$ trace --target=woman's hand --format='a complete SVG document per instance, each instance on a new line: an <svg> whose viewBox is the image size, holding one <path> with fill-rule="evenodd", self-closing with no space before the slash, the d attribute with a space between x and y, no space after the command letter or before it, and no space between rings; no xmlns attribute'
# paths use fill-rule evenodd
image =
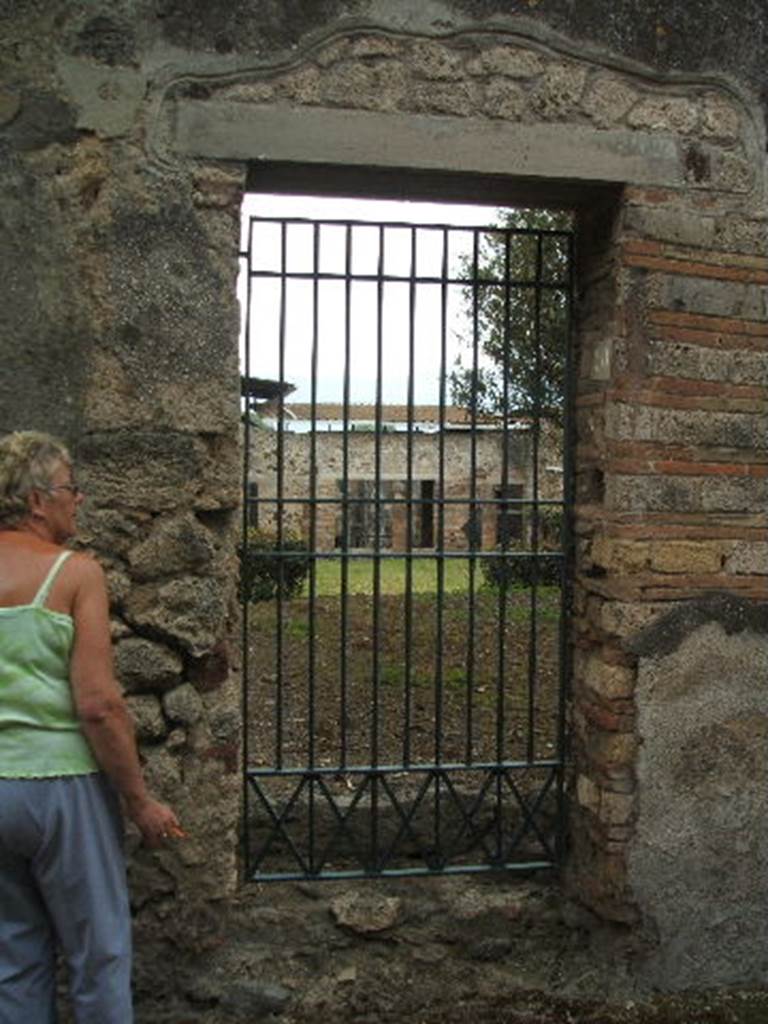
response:
<svg viewBox="0 0 768 1024"><path fill-rule="evenodd" d="M148 846L156 848L169 838L186 838L186 834L181 827L175 813L165 804L151 797L147 797L142 800L131 802L126 800L126 812L129 818L134 822L141 832L144 843Z"/></svg>

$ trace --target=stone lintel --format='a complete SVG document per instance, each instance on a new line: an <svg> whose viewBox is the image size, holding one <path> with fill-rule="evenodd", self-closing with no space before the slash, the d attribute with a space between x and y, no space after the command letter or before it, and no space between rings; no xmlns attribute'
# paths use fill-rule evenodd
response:
<svg viewBox="0 0 768 1024"><path fill-rule="evenodd" d="M605 131L565 124L528 125L473 121L450 117L318 109L291 109L234 102L182 100L178 104L175 131L175 150L191 157L253 161L388 167L582 181L586 183L632 183L676 187L684 185L684 172L676 138L639 131Z"/></svg>

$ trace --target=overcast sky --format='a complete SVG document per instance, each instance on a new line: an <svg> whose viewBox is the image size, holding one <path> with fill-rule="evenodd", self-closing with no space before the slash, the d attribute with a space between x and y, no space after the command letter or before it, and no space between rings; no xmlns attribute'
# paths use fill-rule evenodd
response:
<svg viewBox="0 0 768 1024"><path fill-rule="evenodd" d="M410 307L414 299L415 353L412 370L414 401L421 405L438 403L441 354L441 291L439 285L417 284L413 298L408 280L384 285L382 333L382 400L387 403L407 403L411 364L409 354ZM498 222L498 207L259 194L246 196L243 205L243 249L247 246L248 221L251 216L285 217L486 227ZM317 402L342 402L345 361L345 283L325 281L320 283L317 325ZM350 312L351 357L349 371L352 403L375 402L377 370L377 284L357 281L352 285ZM292 280L285 290L285 380L297 386L289 400L309 403L311 396L311 366L314 319L312 282ZM279 379L281 285L279 280L251 279L251 311L250 376ZM375 227L352 228L352 273L376 274L380 233ZM408 277L411 260L411 231L407 229L385 231L384 274ZM468 328L459 286L448 289L446 364L450 371ZM313 232L311 226L291 225L287 237L287 270L309 273L313 271ZM329 225L320 230L319 271L339 274L344 271L346 228ZM443 254L443 232L432 229L417 232L416 274L440 277ZM256 228L252 269L280 270L280 225L266 223ZM460 257L471 252L471 232L450 233L449 270L457 271ZM246 275L242 270L237 290L245 326ZM245 364L245 330L241 331L241 366Z"/></svg>

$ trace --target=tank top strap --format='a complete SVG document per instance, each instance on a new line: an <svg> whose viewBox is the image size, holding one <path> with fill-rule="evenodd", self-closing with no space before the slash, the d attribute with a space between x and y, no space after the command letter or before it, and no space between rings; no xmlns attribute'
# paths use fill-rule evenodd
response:
<svg viewBox="0 0 768 1024"><path fill-rule="evenodd" d="M71 551L63 551L56 559L42 583L32 603L36 607L44 607L48 597L51 588L62 566L66 560L72 553Z"/></svg>

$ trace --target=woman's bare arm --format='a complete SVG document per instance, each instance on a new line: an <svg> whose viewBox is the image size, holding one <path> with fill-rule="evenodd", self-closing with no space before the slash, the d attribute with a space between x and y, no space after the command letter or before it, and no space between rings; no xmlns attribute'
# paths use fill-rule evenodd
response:
<svg viewBox="0 0 768 1024"><path fill-rule="evenodd" d="M169 834L179 834L179 823L171 809L151 796L144 781L136 745L133 721L114 674L107 594L103 570L93 559L79 554L73 567L78 575L72 610L75 632L70 667L70 676L75 707L82 730L100 767L106 772L124 799L127 814L138 826L146 842L154 846Z"/></svg>

